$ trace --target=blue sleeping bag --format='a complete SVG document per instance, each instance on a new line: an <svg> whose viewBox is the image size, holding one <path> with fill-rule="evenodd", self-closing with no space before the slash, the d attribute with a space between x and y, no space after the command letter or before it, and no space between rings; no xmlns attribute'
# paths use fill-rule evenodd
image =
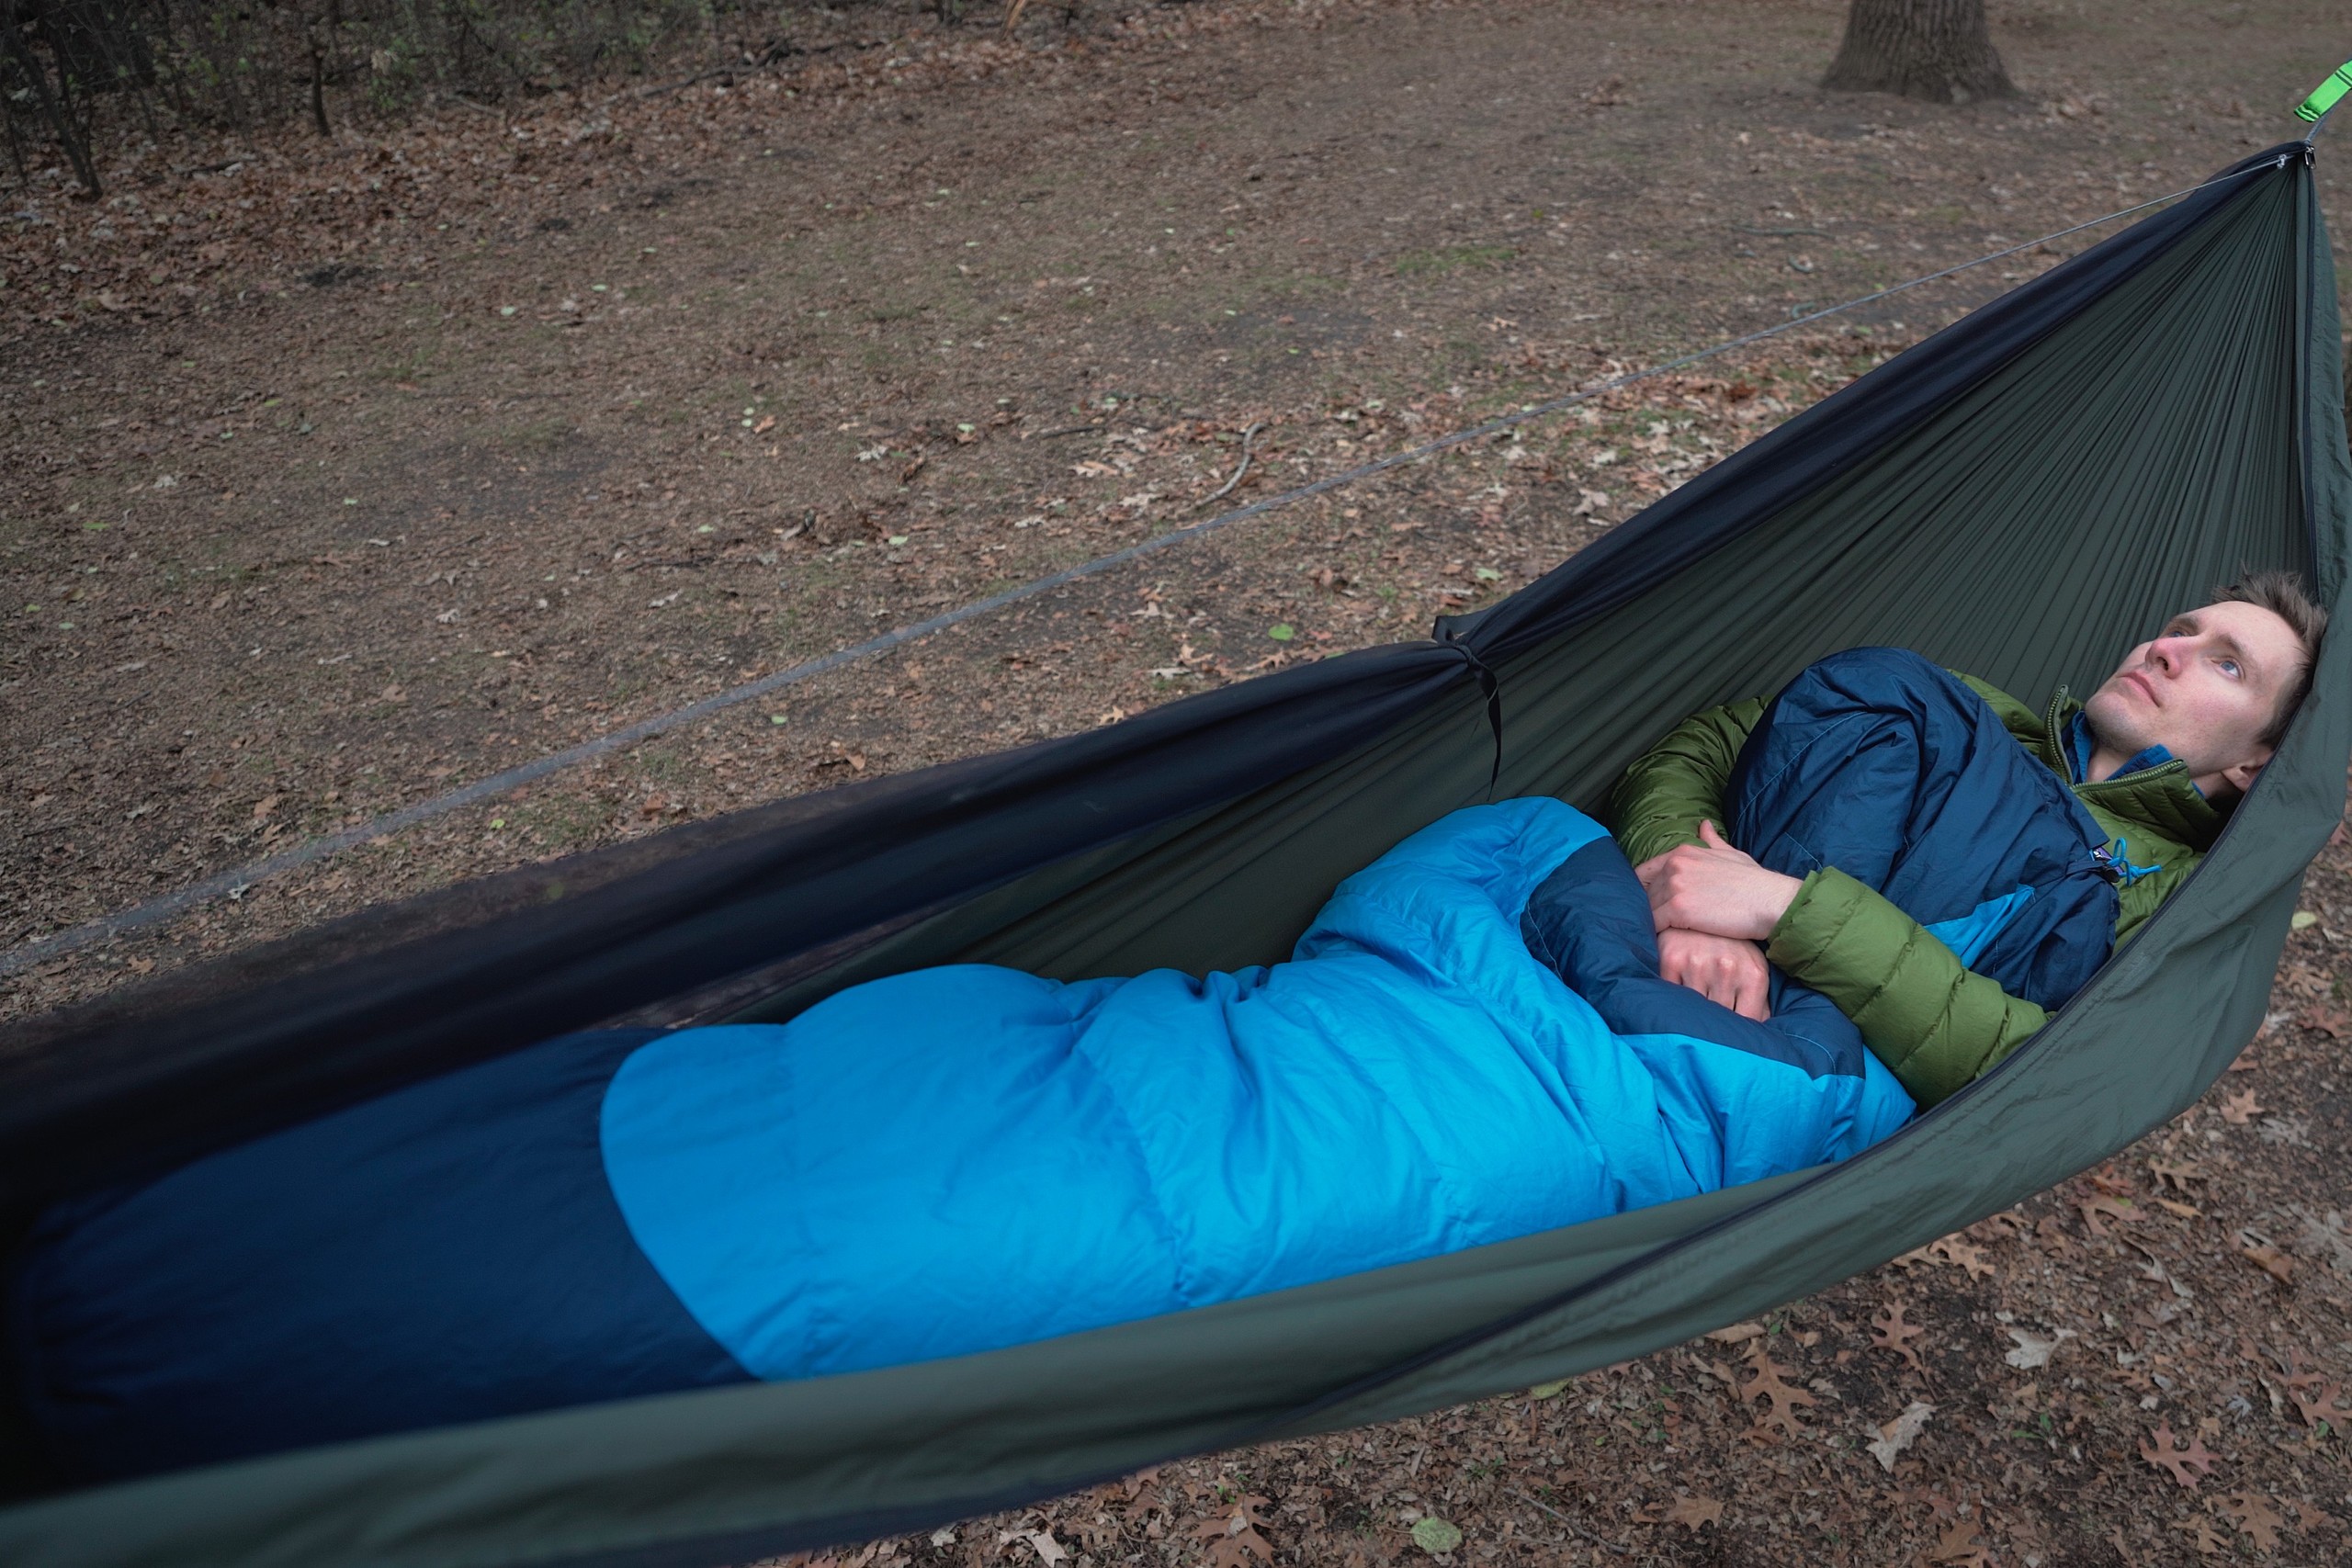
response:
<svg viewBox="0 0 2352 1568"><path fill-rule="evenodd" d="M105 1479L343 1438L666 1390L836 1373L970 1352L1296 1285L1509 1238L1846 1156L1901 1125L1912 1103L1834 1008L1794 987L1770 1024L1755 1024L1658 979L1645 897L1601 827L1559 800L1532 797L1453 812L1342 882L1285 964L1197 976L1170 971L1067 984L986 965L917 970L844 990L785 1024L564 1036L203 1158L156 1180L59 1203L43 1215L11 1281L9 1342L28 1404L51 1458L69 1479ZM1960 909L2042 909L2001 863L1936 897ZM2018 798L2022 843L2075 831L2063 792ZM2057 938L2107 944L2081 921Z"/></svg>
<svg viewBox="0 0 2352 1568"><path fill-rule="evenodd" d="M1534 887L1587 845L1614 856L1623 894L1646 927L1648 905L1600 826L1563 802L1539 797L1453 812L1343 883L1283 964L1197 977L1170 970L1070 985L979 965L922 970L844 991L786 1024L684 1031L636 1050L605 1093L602 1126L605 1172L633 1235L695 1317L754 1376L774 1379L846 1371L985 1348L1265 1292L1525 1235L1845 1156L1898 1126L1912 1107L1893 1077L1857 1046L1841 1073L1816 1074L1677 1035L1621 1035L1527 948L1519 919Z"/></svg>

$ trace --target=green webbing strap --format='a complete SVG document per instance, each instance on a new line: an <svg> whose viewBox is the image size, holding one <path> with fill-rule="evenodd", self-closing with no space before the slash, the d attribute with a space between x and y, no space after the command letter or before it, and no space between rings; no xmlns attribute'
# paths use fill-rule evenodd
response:
<svg viewBox="0 0 2352 1568"><path fill-rule="evenodd" d="M2293 111L2304 121L2316 122L2333 109L2347 92L2352 92L2352 61L2339 67Z"/></svg>

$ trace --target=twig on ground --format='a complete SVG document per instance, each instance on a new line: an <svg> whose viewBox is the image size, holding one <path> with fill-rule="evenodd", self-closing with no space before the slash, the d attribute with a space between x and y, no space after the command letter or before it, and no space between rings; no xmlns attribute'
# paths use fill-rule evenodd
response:
<svg viewBox="0 0 2352 1568"><path fill-rule="evenodd" d="M1560 1522L1577 1536L1619 1556L1630 1556L1629 1549L1598 1535L1566 1515L1523 1492L1514 1492L1514 1495Z"/></svg>
<svg viewBox="0 0 2352 1568"><path fill-rule="evenodd" d="M1058 428L1032 434L1023 434L1023 440L1037 440L1052 438L1075 434L1101 431L1103 427L1101 423L1089 423Z"/></svg>
<svg viewBox="0 0 2352 1568"><path fill-rule="evenodd" d="M1829 237L1825 231L1807 228L1759 228L1743 224L1735 226L1738 231L1754 235L1772 237L1793 237L1797 236Z"/></svg>
<svg viewBox="0 0 2352 1568"><path fill-rule="evenodd" d="M1243 433L1240 457L1235 472L1222 487L1195 504L1204 507L1221 500L1234 490L1247 474L1251 461L1254 437L1265 427L1263 422L1252 422Z"/></svg>

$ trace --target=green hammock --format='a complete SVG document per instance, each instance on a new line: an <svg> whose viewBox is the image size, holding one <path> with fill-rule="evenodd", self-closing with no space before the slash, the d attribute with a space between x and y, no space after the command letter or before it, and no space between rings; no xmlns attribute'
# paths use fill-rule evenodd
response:
<svg viewBox="0 0 2352 1568"><path fill-rule="evenodd" d="M2335 276L2303 142L2260 153L2164 211L1977 311L1694 480L1517 595L1409 643L1284 671L1061 741L792 801L383 910L21 1032L0 1073L0 1204L17 1223L57 1193L135 1173L419 1076L596 1021L778 1018L869 976L939 962L991 961L1064 977L1276 961L1338 879L1447 810L1487 797L1550 791L1589 807L1636 752L1696 707L1770 690L1818 655L1858 644L1901 643L2023 694L2096 684L2119 649L2245 566L2300 569L2341 617L2352 488L2344 434ZM1452 1256L988 1354L823 1380L695 1392L353 1443L81 1493L46 1494L28 1467L0 1520L0 1558L13 1564L712 1563L921 1528L1057 1493L1177 1455L1397 1417L1620 1361L1816 1291L1992 1213L2106 1157L2194 1101L2258 1026L2303 869L2338 820L2352 737L2352 638L2337 636L2288 740L2193 879L2026 1050L1882 1145L1841 1164Z"/></svg>

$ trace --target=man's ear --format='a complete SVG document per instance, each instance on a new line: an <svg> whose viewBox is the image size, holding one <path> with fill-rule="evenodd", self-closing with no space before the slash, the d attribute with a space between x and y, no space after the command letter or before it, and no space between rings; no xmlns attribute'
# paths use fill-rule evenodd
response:
<svg viewBox="0 0 2352 1568"><path fill-rule="evenodd" d="M2239 795L2245 794L2273 754L2271 748L2263 747L2250 760L2222 770L2222 776Z"/></svg>

